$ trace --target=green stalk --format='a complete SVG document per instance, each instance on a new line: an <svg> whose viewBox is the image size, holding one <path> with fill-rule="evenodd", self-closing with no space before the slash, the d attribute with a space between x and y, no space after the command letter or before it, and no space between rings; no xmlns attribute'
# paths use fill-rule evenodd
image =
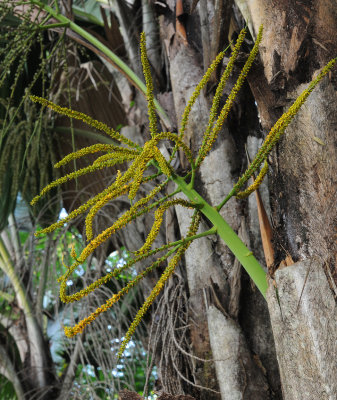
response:
<svg viewBox="0 0 337 400"><path fill-rule="evenodd" d="M220 211L223 206L227 203L229 199L235 195L236 191L234 188L233 188L223 201L216 207L217 211Z"/></svg>
<svg viewBox="0 0 337 400"><path fill-rule="evenodd" d="M94 140L98 143L109 144L116 144L116 141L109 137L101 134L86 130L77 128L73 129L75 135L93 140ZM50 131L54 131L60 133L70 134L70 128L68 127L61 126L57 126L49 129Z"/></svg>
<svg viewBox="0 0 337 400"><path fill-rule="evenodd" d="M23 309L25 316L29 318L33 315L33 311L30 302L27 297L25 289L22 284L19 277L16 272L16 271L6 247L2 239L0 237L0 267L3 271L8 277L12 284L18 300L19 306Z"/></svg>
<svg viewBox="0 0 337 400"><path fill-rule="evenodd" d="M267 286L267 277L266 273L254 256L219 213L216 208L209 205L193 188L191 184L187 184L183 178L176 175L172 175L172 179L178 186L183 193L187 196L189 200L199 205L200 207L200 211L206 216L216 229L218 234L237 258L260 291L264 297L266 296Z"/></svg>
<svg viewBox="0 0 337 400"><path fill-rule="evenodd" d="M70 25L67 23L56 23L54 24L44 25L40 25L35 29L38 30L43 30L59 28L63 27L67 27Z"/></svg>
<svg viewBox="0 0 337 400"><path fill-rule="evenodd" d="M58 13L51 7L37 0L31 0L31 3L39 7L45 11L50 15L59 21L63 24L67 24L70 29L79 35L98 49L112 61L121 71L125 73L135 86L146 96L146 86L138 76L114 53L106 46L102 43L96 38L84 29L63 15ZM169 118L157 100L154 100L155 106L160 117L163 122L167 128L171 126L171 123Z"/></svg>
<svg viewBox="0 0 337 400"><path fill-rule="evenodd" d="M213 227L208 230L192 236L183 237L183 238L177 241L169 243L167 246L171 247L189 242L199 238L211 235L217 233L217 231L216 227Z"/></svg>
<svg viewBox="0 0 337 400"><path fill-rule="evenodd" d="M26 293L26 290L17 274L13 263L2 239L0 237L0 268L8 277L14 289L17 301L24 314L27 326L27 330L28 336L27 340L30 344L31 354L31 361L33 368L36 368L37 373L37 382L40 388L46 386L45 372L45 359L44 354L42 351L44 342L41 330L35 317L32 305Z"/></svg>

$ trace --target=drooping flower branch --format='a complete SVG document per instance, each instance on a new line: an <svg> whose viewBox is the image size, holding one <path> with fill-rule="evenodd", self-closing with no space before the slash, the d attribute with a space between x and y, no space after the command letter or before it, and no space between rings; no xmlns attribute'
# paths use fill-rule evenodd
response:
<svg viewBox="0 0 337 400"><path fill-rule="evenodd" d="M266 274L255 258L218 212L231 196L242 198L247 196L259 187L268 170L267 156L275 145L312 90L333 66L336 60L332 60L272 128L253 161L222 203L215 208L199 195L194 188L194 180L195 172L210 151L219 134L237 95L247 75L258 52L258 47L262 37L262 26L254 45L241 72L222 109L218 114L221 97L246 33L242 30L235 45L230 59L217 87L211 108L209 120L198 155L195 159L183 139L191 110L198 96L225 55L225 51L220 53L213 62L196 88L189 101L182 116L181 128L178 134L158 131L158 125L151 73L146 51L145 35L141 34L141 58L146 84L146 93L151 139L146 142L142 148L118 132L82 113L58 106L50 101L34 96L32 100L50 108L58 113L79 119L96 129L103 131L115 140L117 144L109 145L99 144L90 146L69 154L54 166L58 168L75 159L91 154L100 153L91 165L66 175L46 186L32 201L33 205L51 189L71 179L127 161L129 165L125 171L118 170L114 181L104 190L70 213L67 217L36 233L38 235L50 232L78 216L87 212L85 223L87 244L78 256L74 250L70 253L74 261L60 278L60 297L63 302L77 301L88 295L124 270L152 256L166 251L133 279L121 290L95 311L74 326L65 328L66 335L70 337L80 332L101 314L106 311L145 276L159 266L167 263L166 268L131 324L118 354L121 355L137 326L170 277L192 241L207 235L218 233L241 263L264 296L267 288ZM143 245L133 253L133 258L123 266L100 278L87 287L71 295L67 295L67 282L76 268L82 264L100 245L137 218L154 210L154 222ZM153 249L153 245L161 227L166 210L175 206L194 209L187 235L179 240ZM93 221L102 207L122 195L127 195L130 200L130 208L109 227L94 236ZM173 142L175 147L173 153L179 148L183 151L190 165L191 173L184 177L178 176L171 165L172 157L168 160L161 153L158 145L163 139ZM162 176L166 177L142 198L139 190L148 182ZM202 213L214 225L209 231L197 233ZM245 190L239 191L249 178L263 165L254 183ZM176 183L176 190L168 194L163 192L170 180ZM185 194L189 200L173 197L180 192ZM147 175L153 167L157 169L157 174Z"/></svg>

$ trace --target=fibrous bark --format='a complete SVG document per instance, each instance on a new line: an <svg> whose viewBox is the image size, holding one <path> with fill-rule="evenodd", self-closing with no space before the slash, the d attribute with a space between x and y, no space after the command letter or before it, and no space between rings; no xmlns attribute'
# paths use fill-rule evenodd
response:
<svg viewBox="0 0 337 400"><path fill-rule="evenodd" d="M206 362L201 359L216 360L225 360L231 358L233 362L227 362L228 374L234 378L228 381L217 372L222 399L227 398L225 393L241 393L244 398L268 398L274 391L276 398L278 390L277 366L274 372L268 371L268 379L264 374L261 360L269 359L276 364L267 309L261 296L257 293L250 293L248 298L256 297L255 304L259 304L255 311L253 307L248 307L252 316L259 312L258 322L263 326L258 331L263 331L262 338L257 340L248 335L248 342L245 337L255 324L253 316L243 332L238 315L242 313L240 302L241 275L239 264L233 274L234 258L226 246L215 238L203 238L191 244L185 255L185 264L189 297L191 350L199 359L194 362L195 367L192 373L195 384L215 390L219 390L215 379L214 363ZM214 147L203 163L197 176L196 189L214 205L218 204L231 189L242 166L242 149L238 150L238 144L243 145L245 139L236 130L231 131L226 124ZM203 75L203 62L198 51L198 35L187 45L174 34L173 26L165 18L161 22L162 37L165 41L167 54L170 61L169 67L175 111L178 123L191 94ZM205 92L201 93L192 110L184 138L186 144L196 153L201 143L204 130L208 122L209 108L212 94ZM237 232L244 223L244 218L239 203L232 198L226 207L220 212ZM187 211L177 207L176 212L181 233L184 235L190 215ZM242 125L254 119L249 108L239 106L235 113ZM222 346L224 338L232 336L234 326L236 341L241 343L238 347ZM196 396L201 399L218 399L220 395L203 389ZM221 319L217 312L210 312L215 301L227 323L221 325L220 331L215 328ZM186 24L188 37L193 35L193 24L199 15L195 13ZM207 229L207 221L201 224L201 230ZM253 99L245 94L241 100ZM233 317L227 313L234 308ZM212 302L205 301L210 294ZM250 132L254 135L254 128L250 127ZM185 167L184 159L181 159L182 166ZM251 284L245 280L245 286ZM234 275L238 277L235 282Z"/></svg>
<svg viewBox="0 0 337 400"><path fill-rule="evenodd" d="M269 161L271 166L270 179L272 217L274 230L274 248L276 252L275 269L286 256L298 262L290 267L276 271L275 278L280 300L276 300L274 287L270 287L268 300L281 376L284 399L334 398L336 392L334 380L329 374L330 354L323 349L332 348L329 324L324 322L327 314L335 324L336 319L330 297L329 287L335 288L336 276L336 244L335 239L336 217L336 103L337 78L335 68L315 89L283 136ZM247 1L235 0L254 35L260 25L264 24L264 36L260 50L261 62L248 78L251 89L256 100L263 129L266 133L280 116L291 104L326 63L337 55L337 41L335 33L337 22L337 13L334 1L310 1L303 3L283 0L277 2L262 0Z"/></svg>
<svg viewBox="0 0 337 400"><path fill-rule="evenodd" d="M284 399L301 400L321 399L326 400L332 400L337 392L337 366L336 362L337 344L337 332L336 327L337 309L334 297L334 293L331 289L324 273L323 262L322 258L312 258L294 264L276 271L275 276L276 288L271 284L268 293L268 302L281 376Z"/></svg>

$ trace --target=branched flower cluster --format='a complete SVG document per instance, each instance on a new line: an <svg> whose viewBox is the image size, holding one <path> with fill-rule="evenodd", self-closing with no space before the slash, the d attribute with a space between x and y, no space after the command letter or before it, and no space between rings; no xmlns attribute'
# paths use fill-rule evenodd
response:
<svg viewBox="0 0 337 400"><path fill-rule="evenodd" d="M267 161L265 160L262 168L257 177L254 181L246 190L239 192L236 196L237 198L242 199L249 196L251 193L258 189L258 188L261 184L264 178L268 171L269 167Z"/></svg>
<svg viewBox="0 0 337 400"><path fill-rule="evenodd" d="M310 94L322 79L333 67L336 63L337 59L332 59L322 70L318 75L301 94L290 107L287 112L283 114L270 131L258 152L253 161L243 175L234 186L232 193L236 195L237 197L242 198L254 191L261 183L267 171L267 167L266 165L268 156L286 129ZM264 161L265 165L261 170L257 179L252 186L252 189L247 188L247 191L239 193L239 190L258 169Z"/></svg>
<svg viewBox="0 0 337 400"><path fill-rule="evenodd" d="M148 101L150 127L152 138L141 147L106 125L82 113L59 106L45 99L35 96L31 96L31 100L69 117L81 120L94 128L107 134L121 145L97 144L86 147L69 154L56 164L54 168L59 168L74 160L90 154L99 154L97 158L88 166L68 174L48 184L32 201L32 205L36 203L53 188L80 176L127 161L131 163L125 172L118 171L113 183L103 191L89 200L60 221L48 227L37 232L36 235L41 235L52 231L62 226L70 220L86 212L85 225L88 244L78 256L72 249L71 254L73 262L70 266L66 266L66 273L59 278L60 286L60 297L62 301L67 303L77 301L86 296L98 287L134 264L152 255L173 247L164 256L160 257L134 279L125 287L89 316L81 321L74 327L65 327L65 334L70 337L82 331L85 326L91 322L99 315L110 308L124 294L152 270L165 262L170 255L176 253L169 264L172 272L174 261L178 262L177 254L183 255L182 250L187 248L190 242L186 238L172 244L168 244L153 250L151 248L159 232L165 211L170 207L178 205L189 208L197 208L194 204L182 199L168 199L175 194L161 195L158 201L154 199L161 193L168 183L168 179L157 185L151 192L137 200L132 206L109 227L102 232L95 236L92 228L93 220L101 208L109 202L126 193L130 200L134 200L138 194L141 185L163 174L170 178L172 174L172 169L168 162L161 153L158 147L159 140L169 140L184 151L188 160L194 166L193 158L190 149L179 139L178 135L168 132L157 132L157 123L154 109L152 80L146 54L145 39L143 34L141 45L143 67L148 89L147 97ZM135 253L135 257L124 266L116 269L87 287L71 295L67 295L67 282L76 268L81 265L94 250L119 230L132 221L148 212L156 208L154 224L143 246ZM150 176L143 176L151 165L158 169L158 173Z"/></svg>
<svg viewBox="0 0 337 400"><path fill-rule="evenodd" d="M124 288L114 295L92 313L74 326L65 328L66 335L71 337L79 333L102 313L106 311L150 272L169 261L163 273L131 324L119 352L120 356L145 313L157 297L192 241L216 230L197 234L203 208L206 203L193 189L194 176L195 172L209 152L217 137L240 89L257 54L262 35L262 25L254 46L238 78L221 111L218 110L225 85L230 75L246 33L245 29L241 31L231 57L217 87L211 108L209 120L196 160L183 140L190 113L197 98L210 77L225 55L225 51L221 52L213 62L196 88L183 113L181 127L179 134L158 131L151 73L146 51L145 35L141 34L141 58L147 89L148 114L151 137L142 148L118 132L82 113L59 106L47 100L31 95L32 100L50 108L61 114L78 119L107 134L115 140L116 144L100 144L92 145L68 155L54 166L58 168L75 159L91 154L99 153L98 157L91 165L66 175L46 186L32 201L33 205L51 189L69 180L126 161L130 163L128 169L123 172L118 170L114 182L104 190L73 211L65 218L38 232L37 236L52 231L80 215L86 213L85 224L88 243L78 256L72 249L71 254L74 261L70 266L66 266L66 272L59 278L61 300L67 303L77 301L88 295L96 289L118 275L125 269L158 253L167 252L159 257L127 284ZM154 209L154 222L143 245L133 253L133 258L123 266L112 271L76 293L67 295L67 283L75 269L79 266L104 242L128 224ZM217 208L218 211L229 198L235 195L240 198L247 196L259 187L268 169L267 156L310 93L327 72L331 69L336 60L332 60L273 127L254 160L226 198ZM152 249L156 238L163 222L165 211L174 205L195 209L187 235L176 242ZM93 221L97 214L106 204L122 195L127 194L130 200L130 208L109 227L95 236L93 229ZM167 140L173 142L175 146L174 152L179 148L183 151L191 167L192 179L188 182L190 174L183 178L177 175L170 164L172 157L167 161L160 151L158 145L161 140ZM157 185L144 197L140 196L140 187L145 183L163 175L167 178ZM247 189L239 193L239 189L264 164L255 182ZM172 193L162 193L171 179L179 187ZM189 197L190 201L172 197L182 191ZM154 167L159 171L153 175L147 175L149 167Z"/></svg>
<svg viewBox="0 0 337 400"><path fill-rule="evenodd" d="M210 113L209 122L204 135L203 142L199 151L197 164L199 165L204 159L209 152L213 145L233 104L233 103L238 92L242 86L245 79L257 54L262 35L263 28L261 25L255 44L229 96L218 117L217 116L220 100L227 81L232 71L233 67L246 33L245 29L241 31L230 59L218 85L212 104ZM214 124L217 117L215 125Z"/></svg>

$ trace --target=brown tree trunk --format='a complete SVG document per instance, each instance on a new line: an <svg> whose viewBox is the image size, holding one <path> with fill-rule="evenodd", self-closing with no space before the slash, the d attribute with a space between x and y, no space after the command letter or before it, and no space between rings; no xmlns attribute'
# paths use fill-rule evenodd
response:
<svg viewBox="0 0 337 400"><path fill-rule="evenodd" d="M336 276L336 177L337 157L336 114L337 86L336 69L334 69L313 92L281 140L270 161L272 167L270 184L274 233L274 246L277 256L276 266L289 255L296 263L281 263L286 268L276 271L274 284L277 288L277 295L273 286L269 288L268 301L281 376L284 399L332 399L336 394L335 377L337 372L335 360L336 348ZM254 2L236 1L254 33L260 24L264 24L264 38L261 45L261 67L250 75L249 83L257 103L263 128L268 131L279 115L283 113L323 66L337 54L337 40L336 36L337 14L335 2L322 0L302 2L282 1L274 2L259 0Z"/></svg>
<svg viewBox="0 0 337 400"><path fill-rule="evenodd" d="M189 293L187 320L189 327L189 347L185 350L192 355L182 355L187 369L183 378L173 369L174 378L182 380L181 390L200 399L240 398L249 399L281 398L279 377L267 305L257 289L252 287L247 275L241 273L241 269L228 249L220 240L205 238L192 243L185 256L186 282L185 290ZM182 21L187 32L188 44L175 30L174 9L160 19L161 35L169 62L169 73L175 112L178 123L191 94L203 75L206 54L202 46L208 41L202 36L208 29L200 31L201 7L203 14L203 21L208 24L210 38L218 28L215 17L218 11L211 2L203 2L191 13L192 2L184 2L185 17ZM196 189L214 205L219 204L232 187L245 164L244 144L249 136L258 137L258 121L253 96L245 86L229 122L224 128L213 149L200 168L196 182ZM196 153L201 143L204 130L208 120L212 91L204 90L192 110L185 138L186 144ZM221 213L252 249L261 242L250 236L249 228L256 227L256 219L250 210L251 217L246 217L241 203L232 199ZM165 391L175 394L172 376L168 376L169 364L172 360L168 358L166 364L162 363L159 371ZM185 233L189 215L178 207L176 211L180 232ZM227 38L223 36L217 50L225 47ZM208 228L205 220L203 229ZM250 140L254 149L254 139ZM184 169L183 158L181 164Z"/></svg>
<svg viewBox="0 0 337 400"><path fill-rule="evenodd" d="M286 347L300 344L294 337L284 341L284 327L280 329L278 313L285 302L275 296L274 286L270 287L268 301L273 324L274 338L271 330L267 304L240 269L222 242L203 238L188 250L185 259L188 294L190 351L199 358L187 363L190 367L188 373L193 385L183 384L183 390L200 398L257 398L318 398L333 393L332 373L322 373L323 366L333 369L326 350L330 342L325 342L321 334L316 335L324 350L315 354L317 371L309 375L304 366L313 365L307 360L303 360L303 370L299 369L300 363ZM336 25L336 13L332 3L322 1L303 5L291 2L237 1L231 23L232 28L240 23L240 9L254 38L260 24L264 24L264 38L260 48L260 60L256 62L248 78L250 90L246 86L220 137L200 170L196 185L198 191L214 205L226 195L245 164L244 147L245 141L252 156L261 142L259 138L258 116L265 134L307 85L321 67L337 54ZM271 216L274 228L275 269L287 255L297 262L314 256L319 257L320 263L314 262L315 267L325 272L327 287L336 288L332 278L336 276L334 239L336 222L336 192L335 187L336 153L335 74L331 73L316 89L282 139L270 160ZM187 32L188 44L175 32L174 9L161 20L161 35L169 62L169 68L175 112L178 122L191 93L203 74L203 65L210 53L204 50L206 32L213 38L219 4L228 2L202 2L193 10L194 1L184 3L186 15L181 20ZM225 218L263 262L263 256L257 221L255 200L251 198L245 205L234 200L222 211ZM204 91L194 107L186 134L186 142L194 151L198 150L208 115L211 92ZM306 263L304 276L298 274L297 281L317 288L310 291L317 297L325 286L319 271L311 272ZM297 367L296 379L304 386L307 382L306 374L319 382L312 391L298 391L288 373ZM299 310L299 323L310 325L312 330L324 328ZM291 305L302 301L307 305L314 296L302 296L300 291L293 291ZM325 319L334 316L333 294L325 300ZM173 390L165 376L167 365L161 364L160 372L166 391ZM176 209L180 229L184 231L186 214ZM264 187L261 194L268 211L268 189ZM208 25L208 29L199 29L201 20ZM314 343L308 341L306 349L315 349ZM283 396L281 390L278 363L281 369ZM330 324L327 328L329 335L335 335ZM283 280L276 274L276 285ZM293 267L301 271L302 263ZM214 364L201 360L214 359ZM257 104L258 117L254 107L254 100ZM224 47L225 37L218 45ZM308 338L314 332L307 329ZM276 339L277 363L274 343ZM213 379L216 370L217 382Z"/></svg>

